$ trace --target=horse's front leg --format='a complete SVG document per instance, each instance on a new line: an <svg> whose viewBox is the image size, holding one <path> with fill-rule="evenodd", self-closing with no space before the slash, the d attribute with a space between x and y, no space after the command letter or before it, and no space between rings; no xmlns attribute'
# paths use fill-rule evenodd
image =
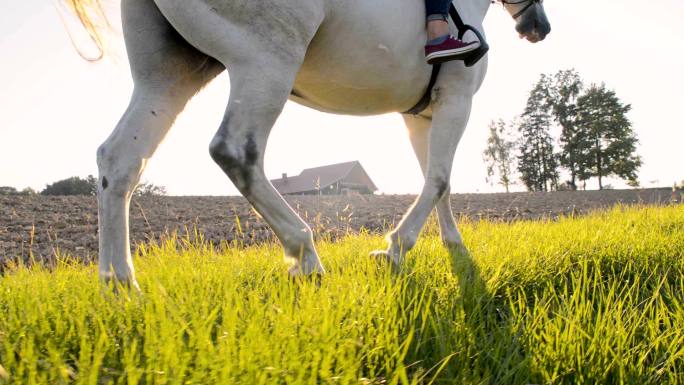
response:
<svg viewBox="0 0 684 385"><path fill-rule="evenodd" d="M408 130L410 140L424 177L427 173L428 153L428 145L430 129L432 121L428 118L420 116L410 115L404 115L404 119ZM441 238L443 242L447 247L455 249L464 249L463 241L454 219L450 201L450 189L448 189L437 203L435 208L437 212Z"/></svg>
<svg viewBox="0 0 684 385"><path fill-rule="evenodd" d="M440 85L434 90L433 99L433 120L428 136L427 167L425 174L425 184L419 196L395 230L387 235L388 249L381 251L377 251L372 254L378 257L385 258L395 264L399 264L405 255L415 244L422 228L431 211L450 189L450 177L455 151L467 124L472 104L472 93L461 90L452 94L448 93L446 87ZM449 82L458 81L452 78L447 78ZM464 83L458 82L459 87ZM465 90L471 88L466 86Z"/></svg>

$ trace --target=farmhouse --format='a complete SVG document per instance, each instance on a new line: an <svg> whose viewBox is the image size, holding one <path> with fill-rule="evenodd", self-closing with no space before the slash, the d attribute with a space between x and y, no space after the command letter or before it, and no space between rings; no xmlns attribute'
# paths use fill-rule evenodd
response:
<svg viewBox="0 0 684 385"><path fill-rule="evenodd" d="M271 182L278 191L283 195L340 195L371 194L377 190L377 188L358 160L357 161L343 163L307 169L303 170L298 176L289 176L286 174L282 174L282 178L271 180Z"/></svg>

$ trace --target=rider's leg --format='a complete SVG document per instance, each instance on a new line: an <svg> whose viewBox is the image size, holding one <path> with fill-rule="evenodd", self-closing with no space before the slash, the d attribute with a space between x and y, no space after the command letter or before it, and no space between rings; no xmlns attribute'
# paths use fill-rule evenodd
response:
<svg viewBox="0 0 684 385"><path fill-rule="evenodd" d="M426 61L431 64L435 64L453 60L463 60L469 52L473 51L479 47L479 42L465 42L449 35L448 15L451 4L451 0L426 0L427 29L428 35L428 41L425 48Z"/></svg>
<svg viewBox="0 0 684 385"><path fill-rule="evenodd" d="M447 36L449 33L448 22L447 24L449 8L452 0L426 0L426 9L428 32L428 40L431 41L435 39Z"/></svg>

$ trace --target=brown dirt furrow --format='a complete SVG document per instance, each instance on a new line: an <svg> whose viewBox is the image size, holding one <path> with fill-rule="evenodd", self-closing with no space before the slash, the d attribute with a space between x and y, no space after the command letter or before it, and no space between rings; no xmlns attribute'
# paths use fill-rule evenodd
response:
<svg viewBox="0 0 684 385"><path fill-rule="evenodd" d="M16 258L28 260L32 254L34 259L49 263L54 261L56 251L75 256L84 261L93 260L97 253L97 202L93 197L0 196L0 261ZM134 244L153 239L158 240L173 232L193 238L195 228L215 245L225 241L248 245L275 239L270 229L254 212L243 197L153 197L136 199L131 203L131 237ZM508 221L547 218L552 219L562 215L581 215L587 212L620 204L669 204L673 198L670 190L662 189L571 192L490 194L457 194L452 197L453 214L476 220L484 218L492 220ZM323 197L288 197L288 202L314 230L317 237L335 237L364 228L374 232L382 232L394 226L414 200L416 196L377 196Z"/></svg>

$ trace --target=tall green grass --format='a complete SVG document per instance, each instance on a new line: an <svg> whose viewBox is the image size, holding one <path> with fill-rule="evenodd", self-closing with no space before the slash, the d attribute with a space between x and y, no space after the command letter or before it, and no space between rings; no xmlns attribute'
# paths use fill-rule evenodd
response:
<svg viewBox="0 0 684 385"><path fill-rule="evenodd" d="M99 284L95 268L65 262L53 271L19 266L0 279L0 383L57 384L458 384L684 384L684 211L683 207L651 208L621 208L576 219L506 224L484 222L460 224L471 256L448 251L431 229L411 253L398 273L367 258L368 251L385 246L381 238L361 233L334 243L322 242L317 245L329 272L318 286L312 282L292 283L286 276L279 248L273 245L243 249L182 241L141 249L136 260L142 294L123 292L116 294Z"/></svg>

